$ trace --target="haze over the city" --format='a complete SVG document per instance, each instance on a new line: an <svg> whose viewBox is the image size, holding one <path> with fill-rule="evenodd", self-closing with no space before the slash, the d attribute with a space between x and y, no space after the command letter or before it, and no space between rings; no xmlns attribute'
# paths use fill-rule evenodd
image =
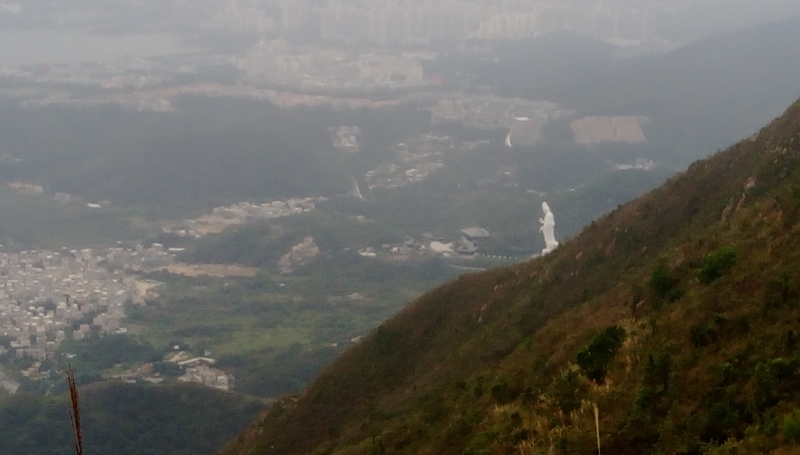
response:
<svg viewBox="0 0 800 455"><path fill-rule="evenodd" d="M399 453L444 453L437 440L459 453L555 453L618 442L619 453L646 453L658 441L678 453L719 453L731 441L792 442L789 408L787 394L757 391L742 405L732 393L736 368L749 362L762 381L745 386L750 391L797 374L793 330L769 319L782 303L756 310L758 291L741 298L739 288L767 283L770 302L795 299L796 267L754 278L736 264L760 264L756 253L778 255L793 248L771 245L766 226L790 225L794 209L776 205L795 197L775 186L794 175L782 163L795 155L790 119L772 124L800 94L800 1L786 0L0 0L0 452L4 455L50 455L73 447L69 421L58 414L69 399L63 373L73 367L85 405L87 453L106 455L186 455L218 451L230 441L226 454L257 453L274 444L286 453L382 453L391 445ZM721 385L692 408L697 421L668 406L684 378L718 373ZM759 344L745 319L775 336L763 344L778 349L760 364L720 343L728 336ZM514 378L499 366L513 354L530 364ZM237 437L266 405L273 406L264 420ZM609 347L595 366L588 359L595 344ZM628 375L614 361L617 350L625 353ZM541 342L545 325L558 342ZM599 430L617 424L611 437Z"/></svg>
<svg viewBox="0 0 800 455"><path fill-rule="evenodd" d="M192 46L180 47L164 35L195 37L199 34L212 34L205 43L214 45L213 33L222 34L217 39L224 42L230 33L252 33L268 38L287 38L316 44L444 48L463 45L469 41L523 39L559 31L568 31L621 45L661 51L716 33L735 30L800 14L800 5L790 0L710 0L552 1L546 0L490 1L451 0L433 1L251 0L146 1L87 1L63 2L30 0L0 3L0 40L3 44L0 62L5 65L39 62L45 63L106 60L115 55L151 56L190 50ZM87 33L98 38L93 40L86 38Z"/></svg>

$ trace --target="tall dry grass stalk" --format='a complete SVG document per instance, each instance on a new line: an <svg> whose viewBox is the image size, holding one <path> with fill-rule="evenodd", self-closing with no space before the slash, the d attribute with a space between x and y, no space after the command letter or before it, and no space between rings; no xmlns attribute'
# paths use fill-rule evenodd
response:
<svg viewBox="0 0 800 455"><path fill-rule="evenodd" d="M599 409L595 403L594 406L594 414L596 426L597 444L598 455L601 455L601 440L600 436L599 413Z"/></svg>
<svg viewBox="0 0 800 455"><path fill-rule="evenodd" d="M83 446L78 395L78 391L75 380L75 376L73 368L70 365L66 371L71 401L71 410L70 410L75 442L76 455L83 455Z"/></svg>

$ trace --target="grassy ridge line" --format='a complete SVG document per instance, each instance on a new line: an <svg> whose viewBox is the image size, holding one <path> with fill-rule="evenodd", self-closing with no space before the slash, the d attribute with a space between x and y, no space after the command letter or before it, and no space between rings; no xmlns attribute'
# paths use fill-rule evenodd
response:
<svg viewBox="0 0 800 455"><path fill-rule="evenodd" d="M695 163L686 172L669 180L664 186L602 218L550 256L515 267L466 276L420 298L331 365L303 395L284 399L261 417L251 428L221 452L226 455L250 453L307 453L317 449L354 446L369 438L369 428L389 428L416 414L421 399L440 399L443 387L454 381L463 380L493 369L527 337L533 335L552 318L591 299L604 295L617 297L618 305L628 305L633 296L617 288L618 284L651 270L657 258L683 243L714 233L726 204L741 197L746 182L753 177L757 183L751 192L751 200L773 188L783 173L774 166L793 167L796 153L777 160L773 151L789 140L782 133L800 131L800 102L762 131L757 141L745 141L706 160Z"/></svg>

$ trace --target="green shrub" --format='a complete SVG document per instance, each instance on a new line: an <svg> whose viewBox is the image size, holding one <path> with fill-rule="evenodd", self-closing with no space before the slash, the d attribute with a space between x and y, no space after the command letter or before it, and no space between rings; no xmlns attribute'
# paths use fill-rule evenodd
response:
<svg viewBox="0 0 800 455"><path fill-rule="evenodd" d="M500 404L507 404L512 402L518 397L521 392L518 388L512 387L505 383L500 383L492 386L490 390L493 398Z"/></svg>
<svg viewBox="0 0 800 455"><path fill-rule="evenodd" d="M649 355L645 370L644 384L651 387L658 393L665 393L669 388L669 379L672 362L671 357L668 353L664 352L656 355Z"/></svg>
<svg viewBox="0 0 800 455"><path fill-rule="evenodd" d="M704 258L701 268L699 278L702 283L709 284L724 275L736 262L737 254L735 249L729 246L725 246L711 253Z"/></svg>
<svg viewBox="0 0 800 455"><path fill-rule="evenodd" d="M739 430L741 430L743 414L739 408L738 404L731 400L729 396L718 397L720 401L712 401L704 423L701 438L704 442L718 441L725 441Z"/></svg>
<svg viewBox="0 0 800 455"><path fill-rule="evenodd" d="M606 328L598 335L593 340L587 348L578 353L577 359L577 363L584 375L597 383L602 383L606 376L608 367L627 336L627 332L621 327L614 325Z"/></svg>
<svg viewBox="0 0 800 455"><path fill-rule="evenodd" d="M793 330L788 330L785 342L785 346L787 350L792 350L796 347L797 343L797 333Z"/></svg>
<svg viewBox="0 0 800 455"><path fill-rule="evenodd" d="M662 398L664 397L669 389L669 378L672 364L671 357L668 353L664 352L654 355L648 355L648 359L644 369L645 374L641 386L637 391L635 399L635 406L639 409L643 409L656 407L663 402Z"/></svg>
<svg viewBox="0 0 800 455"><path fill-rule="evenodd" d="M654 293L660 298L664 298L670 295L674 288L676 281L671 275L671 273L665 262L661 261L656 267L652 273L649 284Z"/></svg>
<svg viewBox="0 0 800 455"><path fill-rule="evenodd" d="M557 401L560 408L565 414L569 413L580 408L582 399L585 397L586 391L583 382L584 380L579 376L577 372L571 371L565 375L557 379L554 383L552 389L552 394Z"/></svg>
<svg viewBox="0 0 800 455"><path fill-rule="evenodd" d="M492 452L489 447L498 437L497 430L491 429L480 433L476 434L467 444L463 452L464 455L488 455Z"/></svg>
<svg viewBox="0 0 800 455"><path fill-rule="evenodd" d="M800 369L800 361L795 358L784 358L778 357L757 363L751 374L756 386L754 390L753 403L758 409L767 409L778 404L783 399L793 396L800 386L800 377L797 373Z"/></svg>
<svg viewBox="0 0 800 455"><path fill-rule="evenodd" d="M696 348L705 346L716 339L716 330L707 324L699 324L691 327L689 337L691 344Z"/></svg>
<svg viewBox="0 0 800 455"><path fill-rule="evenodd" d="M796 283L792 278L789 272L784 271L769 279L766 284L764 294L764 304L766 309L772 309L779 308L785 305L791 305L797 301L798 291Z"/></svg>
<svg viewBox="0 0 800 455"><path fill-rule="evenodd" d="M638 389L636 394L635 401L635 406L640 409L648 408L653 405L656 399L656 393L651 387L645 386Z"/></svg>
<svg viewBox="0 0 800 455"><path fill-rule="evenodd" d="M792 443L796 443L800 442L800 408L790 413L784 415L781 424L781 431L786 439Z"/></svg>

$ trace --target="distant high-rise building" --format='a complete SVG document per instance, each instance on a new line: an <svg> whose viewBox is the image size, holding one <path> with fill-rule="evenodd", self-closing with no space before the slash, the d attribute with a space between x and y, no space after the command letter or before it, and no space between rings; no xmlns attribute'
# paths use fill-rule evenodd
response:
<svg viewBox="0 0 800 455"><path fill-rule="evenodd" d="M412 4L385 4L360 7L346 6L336 2L318 10L320 17L320 36L326 40L340 40L352 42L366 41L384 45L403 44L424 44L434 42L462 42L468 38L470 30L477 27L481 16L479 7L451 2Z"/></svg>
<svg viewBox="0 0 800 455"><path fill-rule="evenodd" d="M309 9L307 0L284 0L282 5L281 26L283 30L287 31L305 29L309 22Z"/></svg>

